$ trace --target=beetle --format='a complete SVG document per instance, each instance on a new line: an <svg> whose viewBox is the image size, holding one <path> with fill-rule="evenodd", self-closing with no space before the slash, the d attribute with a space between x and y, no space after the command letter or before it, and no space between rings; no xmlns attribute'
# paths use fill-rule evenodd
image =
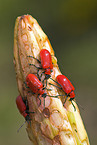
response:
<svg viewBox="0 0 97 145"><path fill-rule="evenodd" d="M53 68L52 60L51 55L49 51L45 49L41 49L40 54L41 63L42 67L45 71L45 74L50 75L51 73L51 71Z"/></svg>
<svg viewBox="0 0 97 145"><path fill-rule="evenodd" d="M75 95L74 90L76 89L74 87L68 78L64 75L58 75L56 78L58 83L60 84L63 90L67 95L68 96L73 99L74 99Z"/></svg>
<svg viewBox="0 0 97 145"><path fill-rule="evenodd" d="M38 69L37 74L40 80L39 73L39 69L44 69L44 72L42 72L46 74L44 75L46 75L44 80L46 80L50 78L50 75L52 71L53 67L52 58L50 52L46 49L41 49L40 54L40 60L39 60L36 58L32 56L29 56L27 57L31 57L37 60L39 64L40 62L41 66L42 67L38 67L33 64L28 64L34 66Z"/></svg>
<svg viewBox="0 0 97 145"><path fill-rule="evenodd" d="M30 120L31 120L29 116L29 112L21 96L18 96L16 99L16 104L18 109L21 114L25 119L28 123Z"/></svg>
<svg viewBox="0 0 97 145"><path fill-rule="evenodd" d="M62 88L65 93L66 93L67 97L70 97L69 102L70 100L74 108L75 111L76 109L72 101L75 97L75 93L74 92L75 88L74 87L68 78L64 75L58 75L56 78L58 83ZM63 104L65 104L66 100L65 101ZM67 99L67 98L66 97L66 99Z"/></svg>
<svg viewBox="0 0 97 145"><path fill-rule="evenodd" d="M39 80L34 74L28 74L26 78L26 82L27 86L31 89L33 93L37 93L41 95L44 93L43 86L43 85Z"/></svg>
<svg viewBox="0 0 97 145"><path fill-rule="evenodd" d="M39 97L40 94L42 98L43 96L44 100L44 107L45 105L45 99L47 95L47 92L46 94L44 90L47 89L48 91L48 89L43 87L43 85L37 77L33 74L28 74L26 78L26 83L29 88L30 88L33 93L38 93L37 99L38 98L40 101L40 105L41 103L41 99Z"/></svg>
<svg viewBox="0 0 97 145"><path fill-rule="evenodd" d="M65 93L67 96L63 104L64 105L67 99L67 97L70 97L69 101L71 101L72 104L73 106L75 111L76 111L76 109L72 101L75 98L75 93L74 93L74 90L75 90L74 86L72 84L69 79L65 75L58 75L56 78L57 81L53 80L52 78L49 78L52 79L54 82L57 83L59 86L56 86L56 85L49 83L49 85L52 85L60 89L62 89ZM58 96L65 96L65 95L57 95L57 96L53 96L53 97L58 97ZM59 87L59 86L61 86Z"/></svg>
<svg viewBox="0 0 97 145"><path fill-rule="evenodd" d="M34 112L29 112L29 108L27 104L27 100L23 100L23 98L19 95L16 99L16 104L18 109L20 113L25 119L25 121L20 127L17 131L18 133L19 131L23 126L26 122L27 120L28 124L30 122L31 124L30 120L31 122L31 119L29 115L31 113L36 113Z"/></svg>

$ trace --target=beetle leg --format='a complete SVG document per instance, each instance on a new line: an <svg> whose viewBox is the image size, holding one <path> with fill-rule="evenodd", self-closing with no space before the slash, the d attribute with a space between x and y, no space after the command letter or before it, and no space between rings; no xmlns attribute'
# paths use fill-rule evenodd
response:
<svg viewBox="0 0 97 145"><path fill-rule="evenodd" d="M46 73L45 78L47 81L51 76L52 75L47 75Z"/></svg>
<svg viewBox="0 0 97 145"><path fill-rule="evenodd" d="M27 95L24 99L24 96L22 99L26 106L27 111L28 110L28 106Z"/></svg>
<svg viewBox="0 0 97 145"><path fill-rule="evenodd" d="M37 97L38 98L40 102L39 105L40 107L41 103L41 99L39 97L39 93Z"/></svg>
<svg viewBox="0 0 97 145"><path fill-rule="evenodd" d="M37 75L40 81L41 81L41 79L39 75L39 68L37 71Z"/></svg>
<svg viewBox="0 0 97 145"><path fill-rule="evenodd" d="M47 78L46 80L46 88L47 86Z"/></svg>
<svg viewBox="0 0 97 145"><path fill-rule="evenodd" d="M42 94L42 96L44 99L44 109L45 107L45 99L47 95L47 93L43 93L45 94Z"/></svg>
<svg viewBox="0 0 97 145"><path fill-rule="evenodd" d="M28 87L26 82L24 82L26 88L30 88Z"/></svg>
<svg viewBox="0 0 97 145"><path fill-rule="evenodd" d="M36 113L34 112L29 112L28 110L28 113Z"/></svg>
<svg viewBox="0 0 97 145"><path fill-rule="evenodd" d="M50 97L58 98L59 95L54 96L46 95Z"/></svg>
<svg viewBox="0 0 97 145"><path fill-rule="evenodd" d="M71 101L73 108L74 106L74 111L76 111L76 108L72 101L74 98L70 98L69 101Z"/></svg>
<svg viewBox="0 0 97 145"><path fill-rule="evenodd" d="M44 86L44 81L47 79L44 78L42 82L43 84L43 88ZM43 71L42 74L44 73Z"/></svg>
<svg viewBox="0 0 97 145"><path fill-rule="evenodd" d="M47 91L52 91L52 89L47 89Z"/></svg>
<svg viewBox="0 0 97 145"><path fill-rule="evenodd" d="M65 104L68 97L67 95L66 98L63 104L64 107L64 103Z"/></svg>
<svg viewBox="0 0 97 145"><path fill-rule="evenodd" d="M76 109L72 101L71 102L74 108L74 111L76 111Z"/></svg>
<svg viewBox="0 0 97 145"><path fill-rule="evenodd" d="M44 72L43 71L39 77L39 69L38 72L39 80L41 81L42 76ZM42 69L42 68L41 67L41 69ZM44 82L43 83L44 85Z"/></svg>
<svg viewBox="0 0 97 145"><path fill-rule="evenodd" d="M45 108L45 97L44 99L44 110Z"/></svg>

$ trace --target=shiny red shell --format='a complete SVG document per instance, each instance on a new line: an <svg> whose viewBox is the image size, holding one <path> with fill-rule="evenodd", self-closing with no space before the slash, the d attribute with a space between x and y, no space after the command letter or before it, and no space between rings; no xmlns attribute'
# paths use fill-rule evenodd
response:
<svg viewBox="0 0 97 145"><path fill-rule="evenodd" d="M24 117L25 118L26 118L28 114L26 112L26 106L24 102L23 101L21 96L18 96L16 99L16 104L19 111Z"/></svg>
<svg viewBox="0 0 97 145"><path fill-rule="evenodd" d="M57 81L61 86L63 90L70 98L74 98L75 96L74 92L75 88L74 87L66 76L62 75L58 75L57 77Z"/></svg>
<svg viewBox="0 0 97 145"><path fill-rule="evenodd" d="M41 95L44 93L43 86L43 85L39 80L34 74L28 74L27 78L26 76L26 80L27 86L34 92L32 93L37 93Z"/></svg>
<svg viewBox="0 0 97 145"><path fill-rule="evenodd" d="M41 64L43 69L45 69L45 74L49 74L48 75L52 72L51 71L53 68L52 60L51 55L49 51L45 49L41 49L40 54Z"/></svg>

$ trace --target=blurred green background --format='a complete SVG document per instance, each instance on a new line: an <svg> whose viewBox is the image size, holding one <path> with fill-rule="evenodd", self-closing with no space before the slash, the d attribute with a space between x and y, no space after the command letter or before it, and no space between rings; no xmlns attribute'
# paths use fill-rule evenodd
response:
<svg viewBox="0 0 97 145"><path fill-rule="evenodd" d="M97 0L59 0L61 1L55 0L48 0L50 1L45 0L39 1L41 0L15 0L17 1L9 0L0 0L0 99L0 145L29 145L31 144L29 140L24 126L17 134L17 130L21 125L24 121L24 119L19 113L16 107L15 103L15 99L18 94L16 81L14 68L13 61L13 44L14 26L16 17L25 14L31 14L35 18L36 18L42 28L49 38L52 45L55 51L55 53L58 59L58 63L61 71L72 81L76 89L75 91L76 95L76 99L78 103L83 106L84 110L80 109L83 120L92 145L95 145L97 142L97 96L97 74L96 76L97 70Z"/></svg>

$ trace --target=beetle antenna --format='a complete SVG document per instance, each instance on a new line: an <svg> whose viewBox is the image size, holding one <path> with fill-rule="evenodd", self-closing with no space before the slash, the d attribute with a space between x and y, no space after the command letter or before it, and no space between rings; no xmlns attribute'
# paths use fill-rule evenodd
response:
<svg viewBox="0 0 97 145"><path fill-rule="evenodd" d="M34 58L36 60L40 63L42 62L36 58L32 56L26 56L29 57Z"/></svg>
<svg viewBox="0 0 97 145"><path fill-rule="evenodd" d="M46 96L51 97L58 98L60 96L67 96L65 95L60 95L52 96L48 95Z"/></svg>
<svg viewBox="0 0 97 145"><path fill-rule="evenodd" d="M22 127L23 127L26 122L26 120L20 127L17 131L17 134L19 132Z"/></svg>
<svg viewBox="0 0 97 145"><path fill-rule="evenodd" d="M29 63L30 66L33 66L37 68L38 69L43 69L40 67L35 66L37 65L31 64Z"/></svg>
<svg viewBox="0 0 97 145"><path fill-rule="evenodd" d="M76 102L77 105L81 107L79 108L83 108L81 109L85 110L82 105Z"/></svg>
<svg viewBox="0 0 97 145"><path fill-rule="evenodd" d="M62 88L50 83L48 84L56 87L60 89L62 89Z"/></svg>
<svg viewBox="0 0 97 145"><path fill-rule="evenodd" d="M51 81L52 80L60 86L61 86L59 83L50 77Z"/></svg>
<svg viewBox="0 0 97 145"><path fill-rule="evenodd" d="M68 97L66 95L66 98L63 104L64 107L65 102L66 102Z"/></svg>

